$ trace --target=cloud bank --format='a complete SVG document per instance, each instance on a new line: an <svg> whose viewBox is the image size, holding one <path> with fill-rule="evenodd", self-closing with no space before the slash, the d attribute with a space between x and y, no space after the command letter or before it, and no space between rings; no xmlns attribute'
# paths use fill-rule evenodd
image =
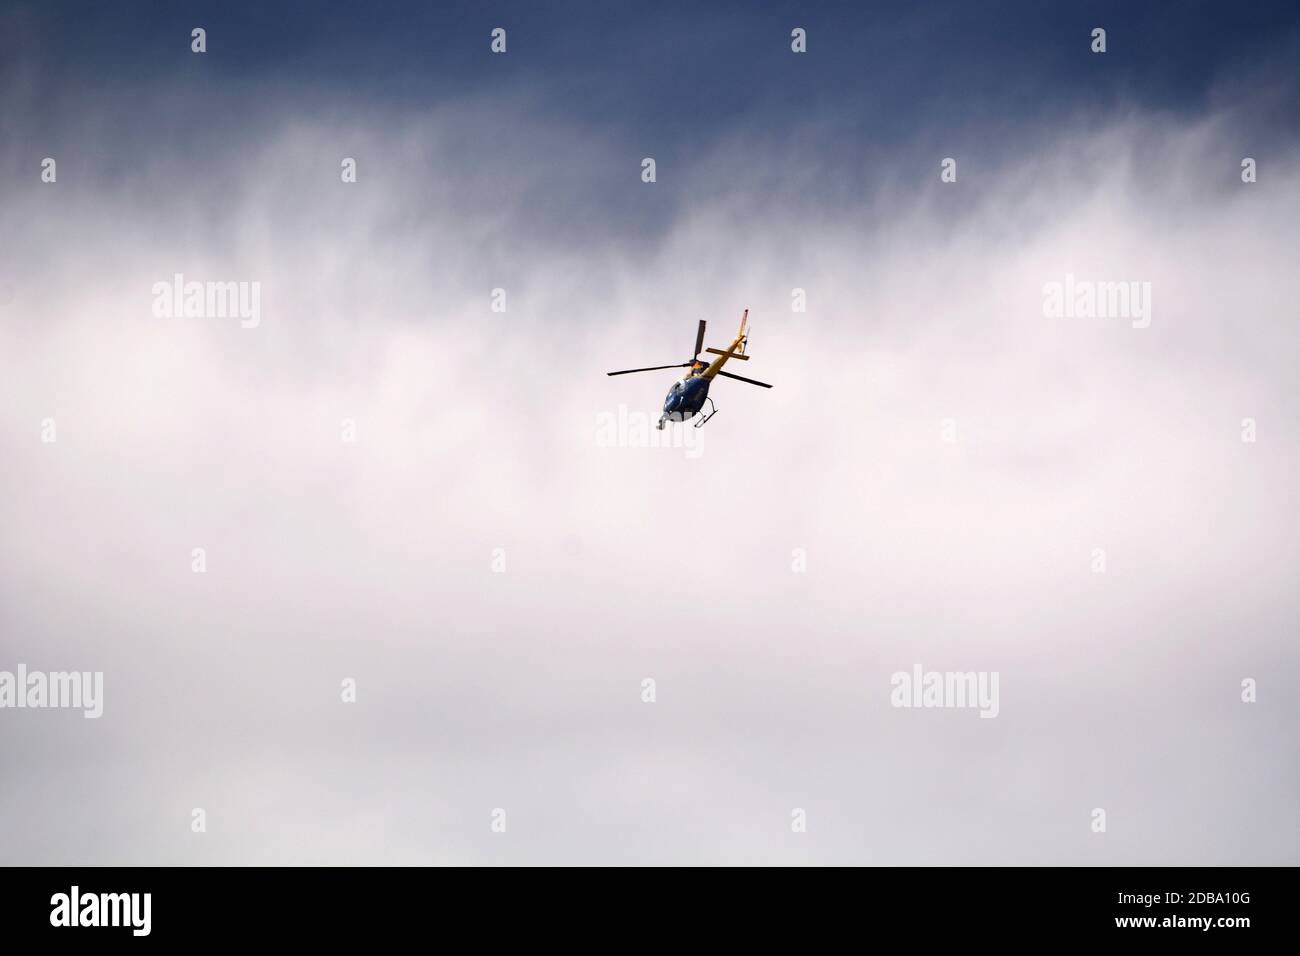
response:
<svg viewBox="0 0 1300 956"><path fill-rule="evenodd" d="M104 713L3 712L0 836L4 863L468 863L1293 864L1297 861L1296 573L1297 161L1293 147L1258 156L1259 182L1240 182L1240 159L1254 154L1229 110L1185 120L1136 109L931 154L924 135L890 164L816 126L754 148L725 137L640 182L641 149L582 125L531 118L527 103L303 114L272 98L238 127L225 124L179 141L133 141L97 124L58 133L58 183L39 182L37 143L7 149L6 166L25 171L0 210L9 254L0 268L1 453L0 667L104 672ZM622 405L654 417L672 373L607 379L605 370L685 361L698 317L722 345L745 307L752 313L750 375L777 385L770 393L724 380L697 457L672 448L601 447L598 418ZM999 716L891 707L890 675L913 668L1000 673ZM262 322L153 316L151 286L174 276L260 283ZM1044 285L1066 279L1150 282L1152 322L1044 315ZM342 158L357 158L358 183L339 182ZM939 160L958 159L957 182L941 183ZM791 834L791 809L807 810L808 833ZM508 811L508 833L489 830L494 807ZM1240 702L1244 678L1258 680L1258 703ZM208 832L190 832L193 807L206 809ZM1088 827L1099 806L1111 822L1103 836Z"/></svg>

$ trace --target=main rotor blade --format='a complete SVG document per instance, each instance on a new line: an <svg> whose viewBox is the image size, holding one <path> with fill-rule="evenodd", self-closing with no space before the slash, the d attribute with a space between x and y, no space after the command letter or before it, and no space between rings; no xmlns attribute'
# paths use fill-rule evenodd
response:
<svg viewBox="0 0 1300 956"><path fill-rule="evenodd" d="M698 327L697 336L693 356L697 358L703 347L706 325L706 320L700 319Z"/></svg>
<svg viewBox="0 0 1300 956"><path fill-rule="evenodd" d="M720 369L717 374L724 377L740 381L766 388L772 388L772 385L730 373Z"/></svg>
<svg viewBox="0 0 1300 956"><path fill-rule="evenodd" d="M610 376L639 372L687 367L691 366L694 363L680 363L680 364L616 371L606 373Z"/></svg>

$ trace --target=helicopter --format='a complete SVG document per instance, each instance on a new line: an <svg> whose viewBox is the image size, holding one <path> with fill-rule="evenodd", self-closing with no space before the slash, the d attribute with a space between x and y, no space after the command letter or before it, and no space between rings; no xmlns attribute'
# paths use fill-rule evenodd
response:
<svg viewBox="0 0 1300 956"><path fill-rule="evenodd" d="M609 376L675 368L687 368L691 370L674 383L667 395L657 429L662 430L668 421L684 422L701 413L706 401L712 409L694 424L695 429L701 427L715 415L718 409L708 394L711 382L717 375L766 388L773 388L769 384L723 371L723 367L730 358L745 361L751 357L744 353L748 338L746 330L749 309L745 309L738 333L728 349L703 348L706 320L699 321L693 359L688 363L608 372ZM698 360L701 351L718 356L710 364Z"/></svg>

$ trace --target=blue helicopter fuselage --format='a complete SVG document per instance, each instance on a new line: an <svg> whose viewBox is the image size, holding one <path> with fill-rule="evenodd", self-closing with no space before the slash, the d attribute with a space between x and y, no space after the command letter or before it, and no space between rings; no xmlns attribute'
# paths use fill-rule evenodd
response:
<svg viewBox="0 0 1300 956"><path fill-rule="evenodd" d="M691 375L675 382L666 397L663 409L663 419L678 422L686 421L700 412L708 395L710 380L699 375Z"/></svg>

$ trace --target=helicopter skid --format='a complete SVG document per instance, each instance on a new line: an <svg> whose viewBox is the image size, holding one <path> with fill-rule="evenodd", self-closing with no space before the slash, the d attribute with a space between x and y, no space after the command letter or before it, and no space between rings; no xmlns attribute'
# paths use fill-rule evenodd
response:
<svg viewBox="0 0 1300 956"><path fill-rule="evenodd" d="M711 411L705 415L701 410L701 418L694 425L695 428L701 428L713 417L717 414L718 409L711 398L705 400L710 404Z"/></svg>

